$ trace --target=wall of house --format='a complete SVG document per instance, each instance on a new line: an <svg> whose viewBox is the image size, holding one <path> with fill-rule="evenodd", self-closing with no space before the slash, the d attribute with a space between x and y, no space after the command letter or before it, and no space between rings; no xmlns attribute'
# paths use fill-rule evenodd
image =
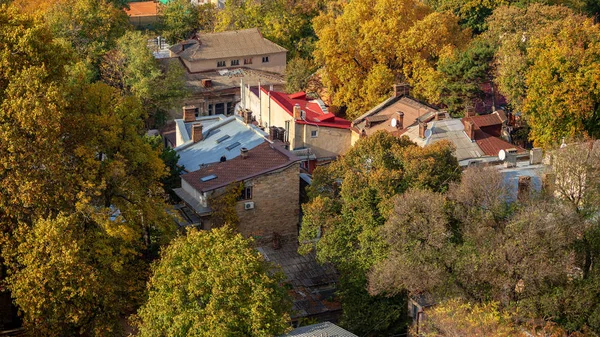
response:
<svg viewBox="0 0 600 337"><path fill-rule="evenodd" d="M351 146L352 132L348 129L325 127L317 127L316 125L302 124L296 124L294 142L290 144L290 149L302 148L304 147L311 148L312 153L318 158L335 157L346 153ZM317 131L317 137L312 137L312 131Z"/></svg>
<svg viewBox="0 0 600 337"><path fill-rule="evenodd" d="M259 70L282 74L285 74L286 68L286 52L281 52L279 53L246 57L218 59L204 60L200 60L192 62L182 59L187 68L193 73L198 72L242 67ZM217 67L217 61L225 61L226 63L225 67ZM244 58L252 58L252 64L244 64ZM269 56L269 62L265 63L262 62L262 56ZM235 66L230 65L232 60L239 60L239 65Z"/></svg>
<svg viewBox="0 0 600 337"><path fill-rule="evenodd" d="M360 138L360 133L356 132L357 131L352 131L351 134L351 148Z"/></svg>
<svg viewBox="0 0 600 337"><path fill-rule="evenodd" d="M299 220L299 164L297 163L281 171L257 177L245 182L246 186L252 185L253 189L253 195L251 200L239 201L236 206L236 208L240 221L239 229L242 234L246 236L256 236L260 239L271 238L274 232L286 237L296 239ZM250 210L244 210L244 204L249 201L254 202L254 209Z"/></svg>
<svg viewBox="0 0 600 337"><path fill-rule="evenodd" d="M280 127L285 127L285 122L290 120L290 128L292 128L293 122L293 118L287 111L277 104L274 100L270 99L268 95L263 92L260 102L261 109L257 112L253 111L256 117L256 119L262 126L267 127L273 126ZM293 131L291 129L289 136L291 141Z"/></svg>
<svg viewBox="0 0 600 337"><path fill-rule="evenodd" d="M198 191L194 188L187 182L183 179L181 179L181 186L184 191L185 191L195 199L200 201L203 207L207 207L207 197L205 194Z"/></svg>

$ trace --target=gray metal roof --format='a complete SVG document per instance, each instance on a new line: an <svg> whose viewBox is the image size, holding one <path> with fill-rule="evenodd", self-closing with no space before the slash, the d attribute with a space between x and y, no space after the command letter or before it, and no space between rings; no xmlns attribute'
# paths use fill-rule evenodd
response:
<svg viewBox="0 0 600 337"><path fill-rule="evenodd" d="M301 327L295 329L288 333L279 337L358 337L358 336L332 323L328 322L323 322L317 324Z"/></svg>
<svg viewBox="0 0 600 337"><path fill-rule="evenodd" d="M214 122L207 126L204 120L202 122L204 126L203 133L204 139L196 143L192 143L189 136L191 130L190 123L185 123L184 136L185 143L175 148L180 157L178 164L183 165L188 172L192 172L198 170L201 165L219 162L222 156L225 156L228 161L240 155L240 148L246 148L249 150L261 144L266 141L267 134L255 126L245 124L239 116L231 116L217 122ZM226 135L230 137L217 143L217 141ZM236 147L230 148L231 144L240 143ZM177 123L183 123L183 120L176 120Z"/></svg>

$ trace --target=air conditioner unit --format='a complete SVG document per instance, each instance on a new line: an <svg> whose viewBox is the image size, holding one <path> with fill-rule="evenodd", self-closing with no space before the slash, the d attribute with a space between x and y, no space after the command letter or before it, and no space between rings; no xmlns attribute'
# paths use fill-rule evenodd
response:
<svg viewBox="0 0 600 337"><path fill-rule="evenodd" d="M249 210L254 209L254 202L245 202L244 207L245 210Z"/></svg>

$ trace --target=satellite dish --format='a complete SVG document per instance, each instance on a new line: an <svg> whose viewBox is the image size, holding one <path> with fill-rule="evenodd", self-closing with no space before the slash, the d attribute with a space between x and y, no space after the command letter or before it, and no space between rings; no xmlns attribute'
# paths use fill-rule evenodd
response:
<svg viewBox="0 0 600 337"><path fill-rule="evenodd" d="M431 129L427 129L425 132L425 138L430 138L432 135L432 131Z"/></svg>
<svg viewBox="0 0 600 337"><path fill-rule="evenodd" d="M500 150L498 154L498 158L503 161L506 159L506 151L504 150Z"/></svg>
<svg viewBox="0 0 600 337"><path fill-rule="evenodd" d="M398 122L397 121L394 117L391 121L391 126L395 128L396 127Z"/></svg>

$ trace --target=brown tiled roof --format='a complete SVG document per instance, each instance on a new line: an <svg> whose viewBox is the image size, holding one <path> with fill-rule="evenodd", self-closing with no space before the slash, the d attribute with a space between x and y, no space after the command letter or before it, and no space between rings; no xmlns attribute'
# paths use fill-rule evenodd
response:
<svg viewBox="0 0 600 337"><path fill-rule="evenodd" d="M493 113L485 115L480 115L469 117L463 118L463 121L472 121L477 127L482 128L489 126L497 125L501 125L505 120L506 122L506 117L502 111L498 111Z"/></svg>
<svg viewBox="0 0 600 337"><path fill-rule="evenodd" d="M237 181L242 181L250 178L286 167L300 160L300 159L290 152L282 148L281 143L272 143L265 142L248 151L248 156L245 160L240 156L224 162L216 163L187 174L180 176L195 189L202 192L210 191L227 185ZM214 174L217 178L203 182L200 179Z"/></svg>
<svg viewBox="0 0 600 337"><path fill-rule="evenodd" d="M497 156L500 150L505 150L511 148L516 148L519 153L527 151L520 147L510 143L502 139L488 134L484 132L480 129L476 127L475 132L475 140L477 144L480 148L486 155L493 156Z"/></svg>

